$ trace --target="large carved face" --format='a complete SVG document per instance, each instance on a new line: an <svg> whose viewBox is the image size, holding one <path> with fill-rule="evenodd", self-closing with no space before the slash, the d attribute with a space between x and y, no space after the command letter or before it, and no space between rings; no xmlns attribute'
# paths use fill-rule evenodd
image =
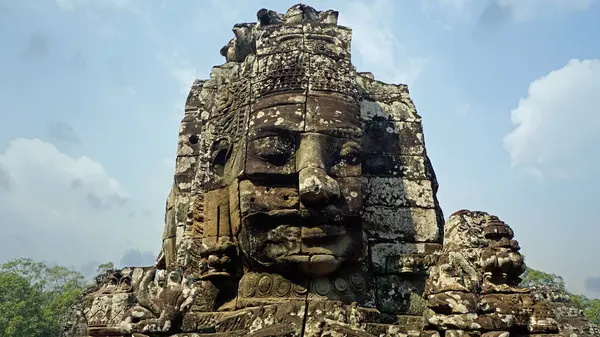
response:
<svg viewBox="0 0 600 337"><path fill-rule="evenodd" d="M303 93L274 95L260 100L251 107L246 138L233 145L220 146L218 141L214 144L212 171L230 181L226 198L223 188L214 195L209 192L205 198L208 203L226 204L217 200L229 199L229 219L222 219L221 224L230 222L232 235L236 238L250 269L274 269L283 273L301 272L309 275L322 276L333 272L345 263L356 263L361 259L363 250L362 233L360 226L359 212L362 206L361 189L361 158L359 109L355 101L344 97L331 95L307 96ZM215 204L210 206L207 214L215 213ZM218 207L217 213L224 213L223 207ZM219 166L224 167L221 174ZM216 214L220 219L224 215Z"/></svg>

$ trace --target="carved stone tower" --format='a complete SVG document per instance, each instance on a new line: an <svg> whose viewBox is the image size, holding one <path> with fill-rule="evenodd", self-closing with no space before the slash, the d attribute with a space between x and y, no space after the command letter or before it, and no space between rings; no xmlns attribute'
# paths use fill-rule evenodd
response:
<svg viewBox="0 0 600 337"><path fill-rule="evenodd" d="M350 60L351 29L337 25L337 11L320 12L304 4L291 7L285 15L264 9L257 12L258 22L234 25L234 37L221 51L227 63L213 68L209 80L196 80L189 94L179 135L174 184L168 197L162 248L156 266L110 271L98 277L96 286L89 289L73 312L66 336L440 336L506 336L513 334L557 334L558 326L543 302L538 303L527 289L517 288L524 264L510 227L493 216L479 212L459 211L445 225L436 196L438 184L426 151L421 121L405 85L384 84L368 73L357 73Z"/></svg>

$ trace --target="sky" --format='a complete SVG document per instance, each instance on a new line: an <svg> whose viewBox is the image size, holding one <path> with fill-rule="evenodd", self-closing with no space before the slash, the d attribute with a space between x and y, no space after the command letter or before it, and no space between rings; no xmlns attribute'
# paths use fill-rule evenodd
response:
<svg viewBox="0 0 600 337"><path fill-rule="evenodd" d="M295 1L189 0L0 0L0 262L22 256L73 267L91 275L98 264L109 261L121 266L152 264L160 247L166 198L173 180L178 128L187 94L193 80L208 78L211 67L225 62L218 50L230 40L234 23L256 21L256 12L264 7L284 13ZM340 12L339 23L353 28L352 59L358 71L371 71L379 81L409 84L411 95L423 120L426 145L440 184L438 196L446 218L458 209L482 210L497 215L513 228L529 266L563 276L569 290L600 299L600 224L595 213L600 180L600 48L600 0L317 0L304 2L320 10L334 9Z"/></svg>

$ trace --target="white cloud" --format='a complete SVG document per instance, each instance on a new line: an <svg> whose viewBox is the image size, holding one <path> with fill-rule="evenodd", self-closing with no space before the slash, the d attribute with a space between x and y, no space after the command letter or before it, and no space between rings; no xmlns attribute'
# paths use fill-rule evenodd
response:
<svg viewBox="0 0 600 337"><path fill-rule="evenodd" d="M9 173L0 166L0 188L2 188L8 191L11 189L13 182L11 177Z"/></svg>
<svg viewBox="0 0 600 337"><path fill-rule="evenodd" d="M531 20L539 17L558 16L569 12L585 10L598 0L497 0L500 7L508 10L515 21L520 22Z"/></svg>
<svg viewBox="0 0 600 337"><path fill-rule="evenodd" d="M0 237L0 261L20 256L25 256L40 260L52 259L68 265L81 265L93 259L112 259L116 261L127 247L126 240L133 238L135 226L131 223L127 229L122 221L126 219L129 195L117 180L107 172L101 164L86 156L75 158L61 152L52 144L36 139L16 139L11 141L5 151L0 154L0 166L10 179L10 188L0 189L0 214L3 233Z"/></svg>
<svg viewBox="0 0 600 337"><path fill-rule="evenodd" d="M505 149L510 153L512 167L522 167L538 176L549 173L556 177L566 177L586 166L585 162L599 157L595 145L600 142L600 75L600 59L582 60L572 59L567 65L532 82L529 87L527 97L521 99L517 107L511 111L511 119L516 128L506 135L503 141Z"/></svg>
<svg viewBox="0 0 600 337"><path fill-rule="evenodd" d="M425 61L408 53L406 49L398 40L391 25L395 21L394 14L394 2L386 0L376 0L368 3L355 1L348 2L347 6L340 10L339 24L351 27L353 32L352 44L354 52L353 56L355 65L358 55L358 63L365 68L358 71L371 71L378 80L395 83L403 83L411 85L416 80L423 68Z"/></svg>

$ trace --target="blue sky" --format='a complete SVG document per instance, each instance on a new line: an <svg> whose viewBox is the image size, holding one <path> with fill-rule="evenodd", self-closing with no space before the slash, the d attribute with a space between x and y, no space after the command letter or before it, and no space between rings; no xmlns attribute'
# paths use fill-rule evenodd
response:
<svg viewBox="0 0 600 337"><path fill-rule="evenodd" d="M195 78L207 78L212 66L224 62L218 51L231 37L234 23L255 21L255 12L263 6L283 13L293 1L39 0L20 1L0 0L0 228L0 262L20 255L90 270L99 263L111 260L118 264L151 264L160 246L165 202L172 181L178 129L188 88ZM600 96L600 0L426 0L324 1L306 2L319 10L334 9L340 11L340 23L353 28L353 61L359 71L371 71L379 80L408 84L424 125L427 147L440 183L439 198L446 216L459 209L483 210L497 215L512 226L531 267L563 275L570 290L600 298L600 224L595 213L599 184Z"/></svg>

